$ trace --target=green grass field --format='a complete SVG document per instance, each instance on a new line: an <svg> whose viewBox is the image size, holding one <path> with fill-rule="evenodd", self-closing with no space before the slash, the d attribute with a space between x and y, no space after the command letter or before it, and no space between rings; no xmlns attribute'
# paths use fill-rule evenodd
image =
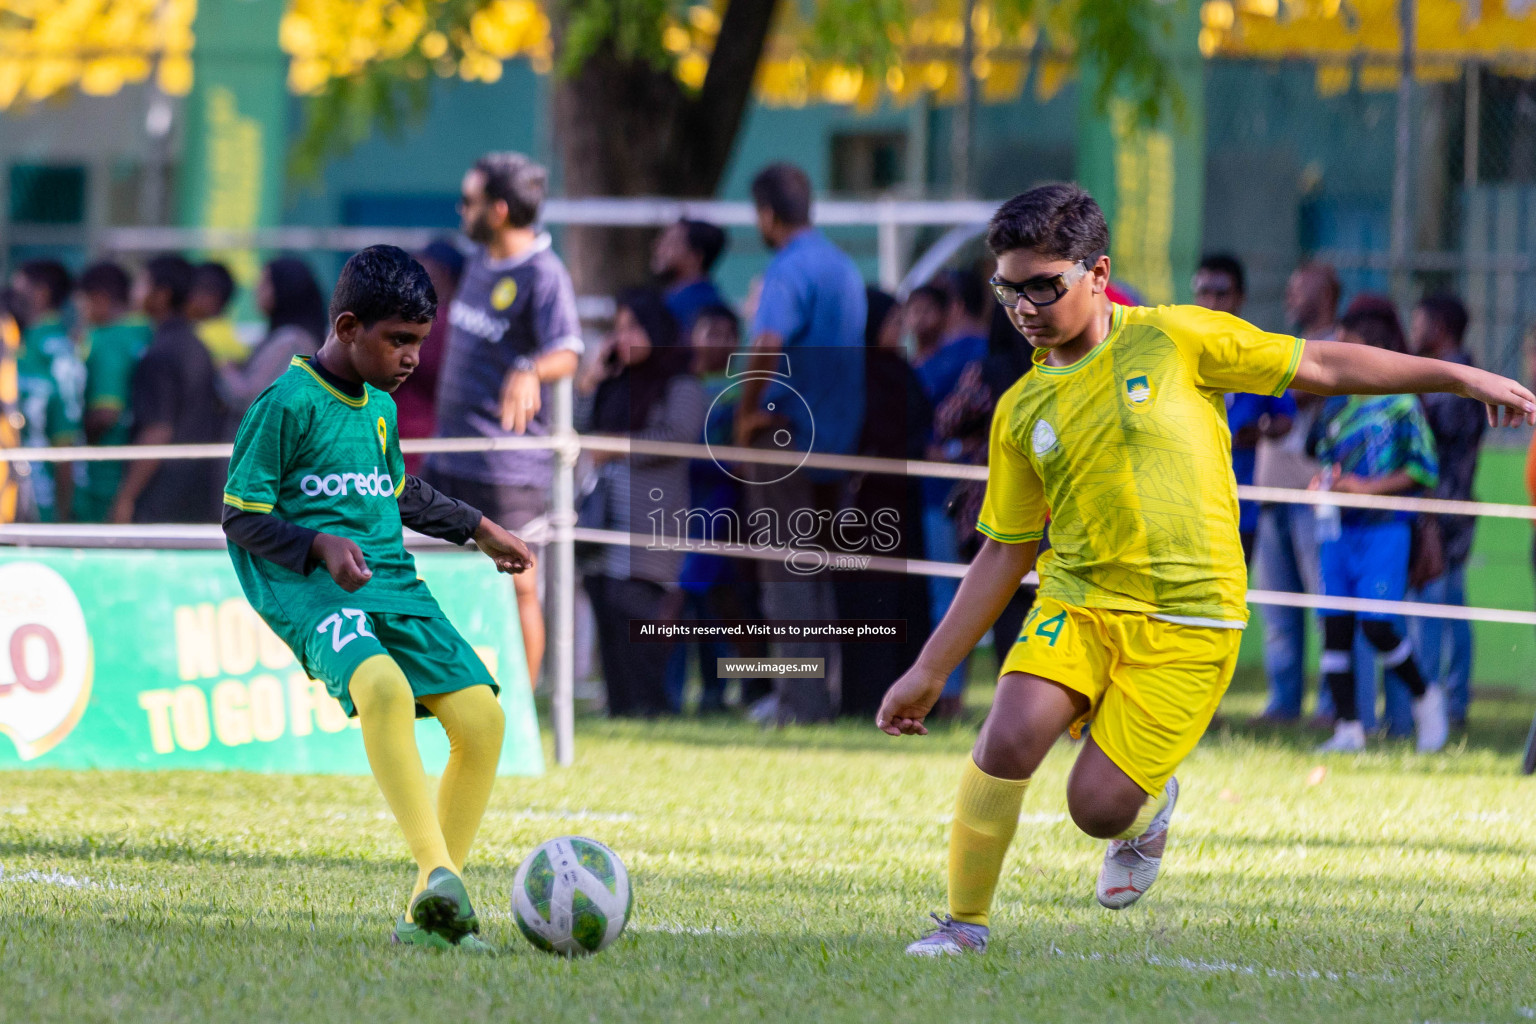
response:
<svg viewBox="0 0 1536 1024"><path fill-rule="evenodd" d="M1515 772L1530 707L1515 699L1480 704L1469 741L1441 756L1421 758L1396 747L1329 761L1320 782L1308 735L1256 735L1218 727L1180 771L1185 787L1162 880L1139 905L1117 914L1098 908L1091 891L1103 845L1078 834L1064 817L1063 786L1072 750L1058 748L1033 787L999 898L993 948L984 959L913 963L900 950L943 905L946 820L974 721L921 740L893 740L857 724L769 733L732 721L634 725L582 720L578 765L538 779L501 781L469 875L489 936L507 951L489 962L388 946L385 935L413 877L401 842L370 779L239 775L11 773L0 801L0 892L4 899L0 1021L266 1020L305 1021L771 1020L1516 1021L1536 1015L1535 781ZM632 927L613 949L573 964L536 952L518 937L507 906L515 865L536 842L575 831L609 842L628 861L637 893ZM1234 721L1259 708L1258 681L1246 671L1225 710Z"/></svg>
<svg viewBox="0 0 1536 1024"><path fill-rule="evenodd" d="M389 946L385 939L415 873L371 779L177 773L8 773L0 793L0 1022L185 1020L374 1021L712 1020L947 1021L1517 1021L1536 1017L1536 783L1516 771L1535 700L1530 629L1479 630L1479 691L1468 739L1431 758L1389 744L1360 756L1320 759L1308 751L1320 737L1217 726L1180 771L1184 787L1162 880L1139 905L1117 914L1098 908L1091 891L1103 845L1078 834L1064 815L1065 743L1032 786L996 910L993 949L981 960L912 962L900 950L943 905L945 839L955 782L990 690L971 688L971 720L921 740L892 740L861 724L768 733L735 721L687 721L647 726L582 719L576 767L500 783L468 879L500 958L484 962ZM633 923L615 948L574 964L539 954L519 938L507 907L513 872L524 854L542 840L573 831L605 840L627 861L637 893ZM1528 526L1487 523L1473 565L1473 602L1529 608ZM1262 680L1249 650L1221 720L1240 723L1262 706ZM1492 460L1479 483L1483 498L1509 501L1508 460Z"/></svg>

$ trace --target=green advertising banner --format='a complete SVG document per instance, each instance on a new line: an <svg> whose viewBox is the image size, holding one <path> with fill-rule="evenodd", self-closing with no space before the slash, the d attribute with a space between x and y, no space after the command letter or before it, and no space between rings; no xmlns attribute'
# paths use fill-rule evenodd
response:
<svg viewBox="0 0 1536 1024"><path fill-rule="evenodd" d="M1172 32L1156 46L1176 80L1180 110L1168 109L1155 125L1140 122L1129 99L1111 98L1107 112L1096 108L1091 87L1080 88L1077 180L1101 204L1110 225L1112 278L1135 288L1149 305L1191 301L1190 286L1202 245L1203 187L1205 169L1204 66L1198 49L1199 5L1189 0L1181 0L1169 8Z"/></svg>
<svg viewBox="0 0 1536 1024"><path fill-rule="evenodd" d="M213 551L6 550L0 549L0 751L0 768L196 769L294 773L367 774L368 768L357 721L348 718L321 683L311 679L245 600L226 554ZM475 649L500 684L507 725L500 774L541 775L543 759L511 584L476 554L417 553L416 564L448 617ZM437 721L418 721L418 741L428 772L439 772L447 758L447 741Z"/></svg>

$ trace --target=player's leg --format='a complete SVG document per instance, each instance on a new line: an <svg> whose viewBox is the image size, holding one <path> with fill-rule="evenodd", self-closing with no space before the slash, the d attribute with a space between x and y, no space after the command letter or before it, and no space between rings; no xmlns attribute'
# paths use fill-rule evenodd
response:
<svg viewBox="0 0 1536 1024"><path fill-rule="evenodd" d="M427 779L415 740L416 699L404 672L392 657L379 653L360 664L348 682L348 691L359 717L366 752L373 775L402 832L418 866L418 876L407 915L397 924L396 939L421 945L450 943L457 937L438 920L457 911L457 906L447 907L456 893L441 895L428 891L448 883L443 875L454 876L456 871L431 800Z"/></svg>
<svg viewBox="0 0 1536 1024"><path fill-rule="evenodd" d="M932 933L907 947L913 955L936 955L985 950L990 908L1005 856L1017 828L1020 807L1028 781L1059 737L1089 709L1087 696L1034 675L1010 671L1001 677L994 702L962 774L950 831L948 880L949 914Z"/></svg>
<svg viewBox="0 0 1536 1024"><path fill-rule="evenodd" d="M438 816L449 855L457 870L462 873L491 795L504 739L505 715L496 696L488 686L477 685L454 692L422 695L419 700L440 722L449 740L450 754L441 779L438 800Z"/></svg>
<svg viewBox="0 0 1536 1024"><path fill-rule="evenodd" d="M1157 792L1151 794L1119 767L1090 736L1074 765L1068 784L1068 809L1079 828L1092 837L1110 840L1096 884L1096 895L1101 905L1111 909L1123 909L1140 898L1157 878L1166 846L1168 832L1179 789L1177 779L1170 775Z"/></svg>
<svg viewBox="0 0 1536 1024"><path fill-rule="evenodd" d="M1241 641L1241 630L1176 624L1133 613L1103 612L1097 617L1105 644L1114 654L1107 667L1108 685L1095 711L1091 736L1077 759L1068 782L1068 806L1074 820L1087 834L1110 840L1095 888L1100 904L1119 910L1138 900L1158 877L1179 787L1173 773L1204 734L1230 682Z"/></svg>
<svg viewBox="0 0 1536 1024"><path fill-rule="evenodd" d="M412 920L449 938L459 948L477 952L490 950L473 934L479 931L478 918L461 875L494 785L506 719L497 700L498 686L475 651L446 619L393 614L374 615L375 632L408 678L413 702L438 717L449 739L451 753L440 784L437 812L434 816L450 863L445 868L432 871L425 890L419 892L412 905Z"/></svg>

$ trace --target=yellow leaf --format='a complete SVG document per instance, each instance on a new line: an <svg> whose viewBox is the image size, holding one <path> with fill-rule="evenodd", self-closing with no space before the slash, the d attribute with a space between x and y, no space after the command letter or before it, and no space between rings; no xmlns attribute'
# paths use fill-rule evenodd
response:
<svg viewBox="0 0 1536 1024"><path fill-rule="evenodd" d="M696 90L702 87L708 70L708 62L704 56L696 51L690 51L679 59L676 66L676 76L684 84L690 88Z"/></svg>
<svg viewBox="0 0 1536 1024"><path fill-rule="evenodd" d="M427 59L435 61L445 55L449 45L447 37L440 31L433 30L422 37L419 47L420 51Z"/></svg>

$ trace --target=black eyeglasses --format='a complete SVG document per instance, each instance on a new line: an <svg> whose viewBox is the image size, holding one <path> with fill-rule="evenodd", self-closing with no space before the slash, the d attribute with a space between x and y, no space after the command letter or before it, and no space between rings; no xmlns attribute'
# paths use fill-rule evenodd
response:
<svg viewBox="0 0 1536 1024"><path fill-rule="evenodd" d="M1063 273L1034 278L1021 282L1014 282L995 276L989 282L999 303L1014 310L1022 299L1038 309L1056 303L1092 269L1101 254L1094 254L1079 261Z"/></svg>

